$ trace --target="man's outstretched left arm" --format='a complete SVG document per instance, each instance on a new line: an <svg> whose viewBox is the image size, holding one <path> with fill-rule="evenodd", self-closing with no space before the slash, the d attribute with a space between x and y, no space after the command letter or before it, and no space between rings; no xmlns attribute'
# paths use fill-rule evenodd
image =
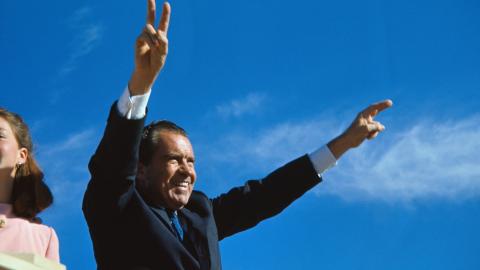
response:
<svg viewBox="0 0 480 270"><path fill-rule="evenodd" d="M321 174L336 163L337 159L350 149L357 147L365 140L374 138L386 128L373 118L381 111L393 105L389 99L372 105L360 112L352 123L342 134L314 152L292 161L271 173L263 179L247 181L244 186L234 188L211 201L220 240L231 235L252 227L261 221L279 213L298 198L321 181Z"/></svg>

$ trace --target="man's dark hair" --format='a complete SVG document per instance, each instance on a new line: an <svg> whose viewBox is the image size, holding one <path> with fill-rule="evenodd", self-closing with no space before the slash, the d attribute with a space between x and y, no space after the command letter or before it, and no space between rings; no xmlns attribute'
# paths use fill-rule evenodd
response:
<svg viewBox="0 0 480 270"><path fill-rule="evenodd" d="M160 121L155 121L144 127L141 141L139 151L139 161L145 165L149 165L154 154L157 146L159 137L161 132L165 131L174 133L188 137L186 132L184 129L172 122L167 120L162 120Z"/></svg>

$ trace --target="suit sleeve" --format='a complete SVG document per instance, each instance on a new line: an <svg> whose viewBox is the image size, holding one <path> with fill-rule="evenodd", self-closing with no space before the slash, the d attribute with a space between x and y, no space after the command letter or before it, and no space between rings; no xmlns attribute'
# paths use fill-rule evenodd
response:
<svg viewBox="0 0 480 270"><path fill-rule="evenodd" d="M321 181L321 179L316 172L309 158L306 155L287 164L271 173L266 177L261 180L251 180L246 182L244 186L234 188L216 198L211 200L216 224L218 232L219 240L254 226L263 220L273 216L279 213L298 198Z"/></svg>
<svg viewBox="0 0 480 270"><path fill-rule="evenodd" d="M137 170L138 156L138 150L141 138L145 117L140 119L131 120L121 117L119 113L115 102L111 108L106 128L100 143L96 151L89 162L89 169L91 176L84 198L83 205L83 210L87 220L94 220L98 221L102 218L109 218L110 215L117 213L122 210L134 190L133 186Z"/></svg>

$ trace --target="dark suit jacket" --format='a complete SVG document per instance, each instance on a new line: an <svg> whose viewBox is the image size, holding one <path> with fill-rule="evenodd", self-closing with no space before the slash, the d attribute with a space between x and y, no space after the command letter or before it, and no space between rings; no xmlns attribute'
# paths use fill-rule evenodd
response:
<svg viewBox="0 0 480 270"><path fill-rule="evenodd" d="M140 195L134 185L137 170L138 150L145 119L129 120L119 116L116 103L112 107L104 135L89 164L91 176L83 201L83 211L87 221L93 243L98 269L164 269L168 270L181 269L189 270L204 269L221 269L220 255L218 241L224 238L254 226L263 220L277 214L321 180L316 173L308 157L304 156L287 164L273 172L263 179L249 181L243 186L234 188L214 199L210 199L203 193L194 190L188 204L178 213L186 228L186 235L189 245L181 242L176 238L166 218L152 210Z"/></svg>

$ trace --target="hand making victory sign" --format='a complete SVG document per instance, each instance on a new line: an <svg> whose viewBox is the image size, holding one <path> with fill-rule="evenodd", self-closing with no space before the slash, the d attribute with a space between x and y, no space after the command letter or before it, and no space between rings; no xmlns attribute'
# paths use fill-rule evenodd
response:
<svg viewBox="0 0 480 270"><path fill-rule="evenodd" d="M164 2L161 18L158 27L155 29L155 19L156 7L155 0L147 0L147 18L145 28L136 41L135 50L135 69L131 77L129 84L129 88L131 96L144 94L150 90L155 80L165 63L168 52L168 40L167 35L169 24L171 9L169 2Z"/></svg>

